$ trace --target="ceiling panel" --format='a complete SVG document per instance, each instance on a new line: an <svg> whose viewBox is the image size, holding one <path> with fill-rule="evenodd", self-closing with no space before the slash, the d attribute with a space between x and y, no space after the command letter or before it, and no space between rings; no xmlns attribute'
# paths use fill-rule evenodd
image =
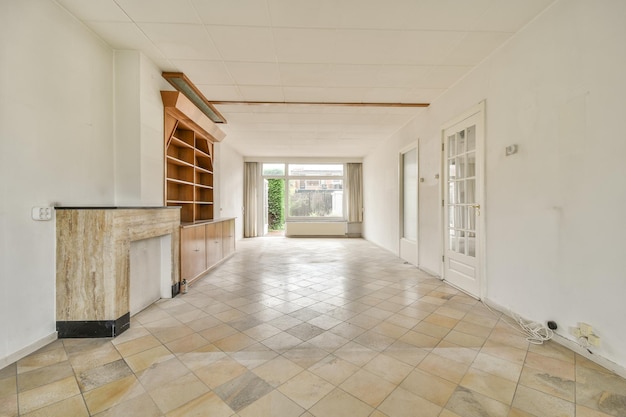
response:
<svg viewBox="0 0 626 417"><path fill-rule="evenodd" d="M208 99L214 101L235 101L343 103L430 103L444 93L555 0L326 0L56 0L115 49L141 50L162 70L184 72ZM229 123L222 126L227 135L225 141L247 157L295 156L358 157L366 154L425 109L414 107L369 107L287 104L283 105L217 105Z"/></svg>
<svg viewBox="0 0 626 417"><path fill-rule="evenodd" d="M201 22L199 17L189 0L114 0L128 15L135 22L172 23L185 23L200 24Z"/></svg>
<svg viewBox="0 0 626 417"><path fill-rule="evenodd" d="M202 25L178 24L154 23L141 23L137 25L169 59L185 59L196 60L200 59L217 60L222 59L205 29Z"/></svg>
<svg viewBox="0 0 626 417"><path fill-rule="evenodd" d="M127 15L117 4L114 0L57 0L60 4L70 11L78 18L84 21L96 21L119 22L131 22L131 19Z"/></svg>
<svg viewBox="0 0 626 417"><path fill-rule="evenodd" d="M281 85L281 76L278 64L274 63L236 62L227 62L226 67L237 84L250 85Z"/></svg>
<svg viewBox="0 0 626 417"><path fill-rule="evenodd" d="M209 85L228 85L233 83L233 79L229 70L224 62L220 61L196 60L173 60L171 61L175 68L175 71L184 72L189 79L194 80L194 84L198 85L202 84Z"/></svg>
<svg viewBox="0 0 626 417"><path fill-rule="evenodd" d="M270 22L266 0L225 0L221 1L209 0L191 0L194 6L203 23L219 25L248 26L270 26Z"/></svg>

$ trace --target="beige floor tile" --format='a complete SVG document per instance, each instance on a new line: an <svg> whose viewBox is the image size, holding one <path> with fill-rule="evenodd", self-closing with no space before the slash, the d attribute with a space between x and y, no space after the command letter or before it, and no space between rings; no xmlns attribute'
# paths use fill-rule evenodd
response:
<svg viewBox="0 0 626 417"><path fill-rule="evenodd" d="M78 373L104 365L122 359L122 357L117 350L108 340L106 343L96 345L91 348L83 349L77 349L77 351L69 354L69 359L75 372Z"/></svg>
<svg viewBox="0 0 626 417"><path fill-rule="evenodd" d="M17 363L13 363L1 369L0 370L0 379L2 379L10 377L15 377L17 374Z"/></svg>
<svg viewBox="0 0 626 417"><path fill-rule="evenodd" d="M281 356L280 356L256 368L253 371L256 375L263 379L273 387L277 387L281 385L304 370L304 369L293 362Z"/></svg>
<svg viewBox="0 0 626 417"><path fill-rule="evenodd" d="M83 394L84 399L91 414L96 414L143 394L145 390L134 375L131 375L121 379L102 386Z"/></svg>
<svg viewBox="0 0 626 417"><path fill-rule="evenodd" d="M141 352L160 345L161 343L160 341L150 334L146 334L146 335L135 338L126 342L115 345L118 351L123 357L127 357Z"/></svg>
<svg viewBox="0 0 626 417"><path fill-rule="evenodd" d="M231 408L237 412L245 408L267 394L274 389L262 379L251 372L247 372L238 377L222 385L213 391Z"/></svg>
<svg viewBox="0 0 626 417"><path fill-rule="evenodd" d="M329 354L327 351L317 347L307 342L304 342L296 347L282 353L282 356L292 361L302 368L306 369L318 362Z"/></svg>
<svg viewBox="0 0 626 417"><path fill-rule="evenodd" d="M516 382L518 381L522 370L522 366L518 364L489 355L481 352L476 357L471 366L482 371Z"/></svg>
<svg viewBox="0 0 626 417"><path fill-rule="evenodd" d="M412 330L419 333L430 336L434 338L441 339L447 335L451 330L450 328L436 325L428 322L422 321L413 327Z"/></svg>
<svg viewBox="0 0 626 417"><path fill-rule="evenodd" d="M208 386L213 389L243 374L247 371L247 368L236 361L228 357L225 357L202 368L195 370L194 373Z"/></svg>
<svg viewBox="0 0 626 417"><path fill-rule="evenodd" d="M131 327L124 332L120 335L111 340L111 343L116 346L120 344L125 343L130 341L150 334L148 330L144 327L138 324L132 325L131 323Z"/></svg>
<svg viewBox="0 0 626 417"><path fill-rule="evenodd" d="M496 344L492 342L488 339L485 343L485 345L481 348L481 352L489 355L495 357L509 361L514 363L518 365L523 365L526 357L527 351L522 349Z"/></svg>
<svg viewBox="0 0 626 417"><path fill-rule="evenodd" d="M7 395L0 398L0 416L13 417L18 416L18 405L17 394L13 394L11 395Z"/></svg>
<svg viewBox="0 0 626 417"><path fill-rule="evenodd" d="M391 383L382 379L376 375L363 369L361 369L355 373L340 385L340 388L366 403L374 408L380 405L383 400L396 388L396 384Z"/></svg>
<svg viewBox="0 0 626 417"><path fill-rule="evenodd" d="M443 378L455 383L459 383L467 371L470 366L467 365L432 353L422 360L418 366L418 368L429 373Z"/></svg>
<svg viewBox="0 0 626 417"><path fill-rule="evenodd" d="M75 396L68 398L26 414L21 415L25 417L65 417L69 416L76 417L88 417L89 413L84 402L82 395L75 395Z"/></svg>
<svg viewBox="0 0 626 417"><path fill-rule="evenodd" d="M449 410L445 409L444 409L439 416L440 417L461 417L461 416Z"/></svg>
<svg viewBox="0 0 626 417"><path fill-rule="evenodd" d="M465 320L461 320L455 327L454 330L486 339L492 331L492 327L487 327L476 324Z"/></svg>
<svg viewBox="0 0 626 417"><path fill-rule="evenodd" d="M397 417L411 417L415 416L416 410L419 410L419 417L434 417L439 416L442 408L435 404L400 387L399 387L394 390L378 408L382 412L390 416Z"/></svg>
<svg viewBox="0 0 626 417"><path fill-rule="evenodd" d="M327 331L307 341L307 343L320 349L322 349L330 353L338 349L347 344L349 340L343 337L333 333L329 331ZM362 335L358 337L362 337Z"/></svg>
<svg viewBox="0 0 626 417"><path fill-rule="evenodd" d="M261 342L267 347L276 351L282 351L293 348L297 346L302 343L302 339L298 339L297 337L290 334L286 332L281 332L273 336L269 337Z"/></svg>
<svg viewBox="0 0 626 417"><path fill-rule="evenodd" d="M443 340L448 342L453 343L459 346L471 348L481 348L485 342L486 338L468 334L455 330L451 330L444 338Z"/></svg>
<svg viewBox="0 0 626 417"><path fill-rule="evenodd" d="M82 392L86 392L112 382L128 376L132 374L132 371L123 359L119 359L119 360L94 368L82 372L77 375L78 384Z"/></svg>
<svg viewBox="0 0 626 417"><path fill-rule="evenodd" d="M308 371L303 371L279 387L278 390L305 409L312 407L316 403L334 389L334 386L318 376Z"/></svg>
<svg viewBox="0 0 626 417"><path fill-rule="evenodd" d="M308 319L308 323L323 329L328 330L342 323L343 321L327 315L321 315L317 317L309 320Z"/></svg>
<svg viewBox="0 0 626 417"><path fill-rule="evenodd" d="M409 331L399 339L401 341L405 343L410 344L416 347L423 348L429 348L431 349L435 347L440 343L440 339L433 337L420 333L413 331Z"/></svg>
<svg viewBox="0 0 626 417"><path fill-rule="evenodd" d="M445 408L461 416L466 417L504 416L507 416L509 412L509 406L483 395L459 386L455 391L447 403Z"/></svg>
<svg viewBox="0 0 626 417"><path fill-rule="evenodd" d="M138 379L145 389L149 391L157 388L173 380L188 374L191 372L180 360L174 357L165 361L157 363L143 370L136 373Z"/></svg>
<svg viewBox="0 0 626 417"><path fill-rule="evenodd" d="M314 373L334 385L339 385L354 373L359 370L359 367L349 362L339 358L333 355L329 355L309 368L309 371Z"/></svg>
<svg viewBox="0 0 626 417"><path fill-rule="evenodd" d="M534 344L530 344L528 351L546 356L566 362L575 363L576 355L573 351L563 346L558 344L552 340L550 340L540 345Z"/></svg>
<svg viewBox="0 0 626 417"><path fill-rule="evenodd" d="M579 405L577 405L576 408L576 416L579 417L611 417L611 415Z"/></svg>
<svg viewBox="0 0 626 417"><path fill-rule="evenodd" d="M587 367L579 366L576 372L576 399L579 404L589 408L616 416L626 415L626 380L615 375L605 373L605 370L598 370Z"/></svg>
<svg viewBox="0 0 626 417"><path fill-rule="evenodd" d="M211 342L215 342L224 338L238 333L238 331L230 326L226 324L222 324L215 326L199 332L199 334L209 341Z"/></svg>
<svg viewBox="0 0 626 417"><path fill-rule="evenodd" d="M521 410L514 407L512 408L511 408L509 412L508 417L537 417L534 415Z"/></svg>
<svg viewBox="0 0 626 417"><path fill-rule="evenodd" d="M394 339L398 339L399 338L406 333L407 333L408 329L404 327L396 325L389 322L385 321L372 328L372 331L390 337Z"/></svg>
<svg viewBox="0 0 626 417"><path fill-rule="evenodd" d="M538 417L574 417L576 413L574 404L556 397L520 385L517 389L512 406L532 414Z"/></svg>
<svg viewBox="0 0 626 417"><path fill-rule="evenodd" d="M165 345L170 351L176 354L190 352L209 344L207 340L195 332L188 335L170 342Z"/></svg>
<svg viewBox="0 0 626 417"><path fill-rule="evenodd" d="M36 352L18 361L17 362L17 373L19 374L62 362L67 361L68 357L65 350L62 346L55 349Z"/></svg>
<svg viewBox="0 0 626 417"><path fill-rule="evenodd" d="M441 407L445 406L450 397L455 390L457 385L444 379L440 378L417 369L409 374L407 378L401 383L400 387L433 403Z"/></svg>
<svg viewBox="0 0 626 417"><path fill-rule="evenodd" d="M311 408L309 412L316 417L343 417L347 416L354 417L365 417L370 415L374 408L357 399L351 395L340 389L335 389Z"/></svg>
<svg viewBox="0 0 626 417"><path fill-rule="evenodd" d="M273 417L277 416L286 417L296 417L301 416L304 411L304 409L283 394L277 391L273 391L257 400L239 412L239 416L244 417Z"/></svg>
<svg viewBox="0 0 626 417"><path fill-rule="evenodd" d="M70 376L61 380L29 390L18 393L19 408L20 412L25 414L55 403L81 393L74 376Z"/></svg>
<svg viewBox="0 0 626 417"><path fill-rule="evenodd" d="M190 373L183 376L170 381L170 382L157 388L150 390L149 393L155 403L163 413L167 413L185 404L210 391L210 389L199 379L194 374Z"/></svg>
<svg viewBox="0 0 626 417"><path fill-rule="evenodd" d="M258 341L264 340L281 332L281 330L267 323L261 324L246 330L244 334Z"/></svg>
<svg viewBox="0 0 626 417"><path fill-rule="evenodd" d="M125 360L132 370L137 373L153 365L173 358L175 356L164 346L160 345L155 347L125 358Z"/></svg>
<svg viewBox="0 0 626 417"><path fill-rule="evenodd" d="M575 381L565 379L531 367L524 367L519 380L519 383L525 386L560 398L571 402L575 402L576 386Z"/></svg>
<svg viewBox="0 0 626 417"><path fill-rule="evenodd" d="M216 417L229 417L234 415L233 410L226 404L213 392L208 392L170 411L166 415L166 417L203 417L207 416Z"/></svg>
<svg viewBox="0 0 626 417"><path fill-rule="evenodd" d="M13 395L17 394L18 380L15 376L0 379L0 398L10 395ZM37 384L28 388L22 388L22 390L32 388L33 388L42 384L38 381L40 380L36 380ZM69 375L64 375L61 379ZM72 373L70 371L70 376Z"/></svg>
<svg viewBox="0 0 626 417"><path fill-rule="evenodd" d="M574 380L576 371L573 363L568 362L531 352L528 352L525 363L525 366L531 367L540 370L549 374L555 376L568 380Z"/></svg>
<svg viewBox="0 0 626 417"><path fill-rule="evenodd" d="M237 352L234 352L227 354L232 358L236 360L241 364L251 370L256 368L279 356L279 353L272 350L260 343L256 343L245 348Z"/></svg>
<svg viewBox="0 0 626 417"><path fill-rule="evenodd" d="M414 367L418 365L429 353L429 351L424 349L418 348L412 345L402 342L398 341L386 349L383 353L394 358Z"/></svg>
<svg viewBox="0 0 626 417"><path fill-rule="evenodd" d="M517 384L509 380L490 374L486 373L475 368L470 368L461 381L460 386L481 394L505 404L511 405Z"/></svg>
<svg viewBox="0 0 626 417"><path fill-rule="evenodd" d="M359 367L363 366L380 353L378 352L355 342L350 342L340 348L333 353L334 355L351 363Z"/></svg>
<svg viewBox="0 0 626 417"><path fill-rule="evenodd" d="M193 351L177 355L180 360L192 371L201 368L226 357L226 354L213 345L209 344Z"/></svg>
<svg viewBox="0 0 626 417"><path fill-rule="evenodd" d="M181 338L191 334L195 331L189 327L179 322L175 327L170 327L153 331L151 330L152 334L163 343L167 343Z"/></svg>
<svg viewBox="0 0 626 417"><path fill-rule="evenodd" d="M383 354L379 354L362 368L372 373L377 375L394 384L399 384L413 369L413 367L390 356Z"/></svg>

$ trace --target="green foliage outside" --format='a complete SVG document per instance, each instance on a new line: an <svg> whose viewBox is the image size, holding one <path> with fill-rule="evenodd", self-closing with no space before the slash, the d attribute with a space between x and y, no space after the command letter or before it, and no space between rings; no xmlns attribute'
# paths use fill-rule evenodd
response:
<svg viewBox="0 0 626 417"><path fill-rule="evenodd" d="M284 185L284 179L268 179L268 226L269 230L283 230L285 221L284 206L285 206Z"/></svg>

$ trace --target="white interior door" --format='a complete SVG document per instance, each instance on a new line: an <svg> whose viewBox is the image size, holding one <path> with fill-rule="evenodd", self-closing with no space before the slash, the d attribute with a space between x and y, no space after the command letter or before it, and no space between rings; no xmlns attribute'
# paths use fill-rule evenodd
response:
<svg viewBox="0 0 626 417"><path fill-rule="evenodd" d="M400 257L406 261L414 265L418 266L418 159L417 146L400 153L400 167L401 179L400 183L402 200L400 205L401 209L401 222Z"/></svg>
<svg viewBox="0 0 626 417"><path fill-rule="evenodd" d="M445 179L444 184L444 259L443 277L446 281L473 296L480 298L481 284L481 276L482 238L483 240L481 207L483 200L483 165L484 121L483 106L481 105L443 129L443 170Z"/></svg>

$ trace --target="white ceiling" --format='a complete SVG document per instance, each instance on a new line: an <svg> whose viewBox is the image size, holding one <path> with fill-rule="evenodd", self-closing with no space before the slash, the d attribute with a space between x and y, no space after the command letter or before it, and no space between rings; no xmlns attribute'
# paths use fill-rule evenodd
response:
<svg viewBox="0 0 626 417"><path fill-rule="evenodd" d="M339 102L364 103L430 103L555 0L125 0L56 0L114 48L142 50L163 71L183 71L211 101ZM267 106L217 105L229 123L222 126L228 143L246 157L362 157L424 109L389 107L353 107L285 104Z"/></svg>

